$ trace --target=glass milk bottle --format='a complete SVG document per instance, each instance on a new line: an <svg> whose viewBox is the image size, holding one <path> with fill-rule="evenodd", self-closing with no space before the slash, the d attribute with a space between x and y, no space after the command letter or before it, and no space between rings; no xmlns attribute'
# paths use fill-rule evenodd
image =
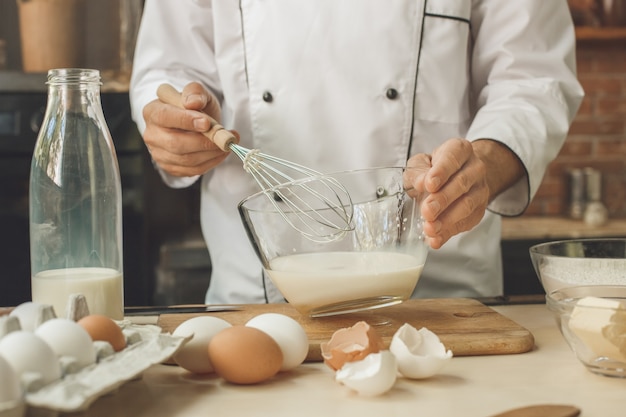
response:
<svg viewBox="0 0 626 417"><path fill-rule="evenodd" d="M66 307L71 294L81 294L85 296L91 314L103 314L118 320L123 318L123 272L121 183L118 164L113 142L103 114L100 98L100 71L88 69L53 69L48 72L48 98L46 111L34 150L31 167L29 203L30 207L30 236L32 299L36 302L52 305L58 317L67 317Z"/></svg>

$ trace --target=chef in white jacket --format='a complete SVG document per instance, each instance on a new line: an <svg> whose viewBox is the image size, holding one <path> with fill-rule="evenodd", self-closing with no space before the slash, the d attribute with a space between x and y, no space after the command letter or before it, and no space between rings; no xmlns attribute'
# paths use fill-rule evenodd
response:
<svg viewBox="0 0 626 417"><path fill-rule="evenodd" d="M213 271L205 301L209 303L257 303L282 301L282 297L265 276L237 213L238 202L259 190L236 157L222 152L201 133L211 128L208 114L241 136L241 144L325 172L382 166L414 165L424 167L423 185L430 194L422 210L431 248L415 297L492 296L501 294L500 216L521 215L538 188L548 164L557 155L583 95L575 73L575 36L566 0L183 0L147 0L139 33L131 82L131 99L134 118L164 182L173 187L186 187L201 180L201 226L212 261ZM157 100L157 87L166 81L183 92L183 110Z"/></svg>

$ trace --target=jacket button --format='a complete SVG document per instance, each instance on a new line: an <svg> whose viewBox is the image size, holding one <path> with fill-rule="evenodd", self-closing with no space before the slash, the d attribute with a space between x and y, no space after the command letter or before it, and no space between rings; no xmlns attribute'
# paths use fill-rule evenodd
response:
<svg viewBox="0 0 626 417"><path fill-rule="evenodd" d="M269 91L265 91L267 92L264 92L262 97L263 101L268 102L266 103L270 103L273 101L273 97L271 93Z"/></svg>
<svg viewBox="0 0 626 417"><path fill-rule="evenodd" d="M386 97L391 100L392 100L396 99L398 95L398 91L397 90L393 88L390 88L386 90Z"/></svg>

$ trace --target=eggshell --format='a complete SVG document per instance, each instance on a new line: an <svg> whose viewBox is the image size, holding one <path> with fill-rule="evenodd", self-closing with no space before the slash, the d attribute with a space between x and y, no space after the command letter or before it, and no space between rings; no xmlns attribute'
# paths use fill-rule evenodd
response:
<svg viewBox="0 0 626 417"><path fill-rule="evenodd" d="M432 376L439 372L443 367L453 356L451 351L447 350L436 334L426 328L417 329L409 324L403 324L396 332L392 338L390 346L390 351L397 357L399 373L408 378L415 379L427 378Z"/></svg>
<svg viewBox="0 0 626 417"><path fill-rule="evenodd" d="M395 383L397 376L397 364L395 356L389 350L385 350L377 353L370 353L362 360L345 363L343 367L335 373L336 380L354 390L359 394L365 396L373 396L380 395L390 390Z"/></svg>
<svg viewBox="0 0 626 417"><path fill-rule="evenodd" d="M9 333L0 340L0 354L4 357L19 376L21 377L26 373L31 372L38 375L42 385L46 385L61 378L61 368L56 355L52 349L47 343L32 332L21 330Z"/></svg>
<svg viewBox="0 0 626 417"><path fill-rule="evenodd" d="M330 340L320 345L321 352L325 363L332 369L336 371L341 368L347 362L357 361L362 359L371 353L376 353L384 348L384 343L382 339L375 330L366 321L361 321L349 328L340 329L333 333Z"/></svg>
<svg viewBox="0 0 626 417"><path fill-rule="evenodd" d="M283 362L281 367L281 371L287 371L295 368L301 364L307 358L309 347L309 342L308 337L303 327L294 319L286 315L275 313L265 313L254 317L247 322L245 326L254 327L267 333L277 342L281 349L283 356Z"/></svg>
<svg viewBox="0 0 626 417"><path fill-rule="evenodd" d="M123 350L126 346L126 339L120 327L112 319L103 315L93 314L84 317L80 320L78 322L89 334L93 341L105 341L111 344L111 345L116 352Z"/></svg>
<svg viewBox="0 0 626 417"><path fill-rule="evenodd" d="M269 379L279 372L283 362L282 352L277 342L265 332L253 327L238 325L223 330L214 336L210 342L208 348L209 357L216 373L231 383L240 384L255 384Z"/></svg>
<svg viewBox="0 0 626 417"><path fill-rule="evenodd" d="M173 358L176 363L181 367L193 373L202 374L213 372L213 367L209 359L208 348L209 343L214 336L219 332L232 326L225 320L211 316L197 316L183 322L171 333L175 336L187 337L192 336L191 340L184 344L175 354Z"/></svg>
<svg viewBox="0 0 626 417"><path fill-rule="evenodd" d="M2 381L0 384L0 403L14 402L20 400L23 394L21 383L18 374L4 357L0 355L0 374L2 377Z"/></svg>
<svg viewBox="0 0 626 417"><path fill-rule="evenodd" d="M72 320L60 318L55 318L45 322L35 330L35 334L45 341L59 357L70 357L76 360L77 364L80 368L90 365L96 362L96 352L90 335L85 328Z"/></svg>

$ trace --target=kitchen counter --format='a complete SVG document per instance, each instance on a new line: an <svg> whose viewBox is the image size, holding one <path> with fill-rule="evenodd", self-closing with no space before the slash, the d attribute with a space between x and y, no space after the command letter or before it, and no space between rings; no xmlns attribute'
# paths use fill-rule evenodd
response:
<svg viewBox="0 0 626 417"><path fill-rule="evenodd" d="M611 219L605 224L601 226L593 226L587 225L583 220L576 220L565 217L527 217L523 216L514 218L502 218L502 240L542 240L580 238L607 237L626 237L626 219Z"/></svg>
<svg viewBox="0 0 626 417"><path fill-rule="evenodd" d="M603 377L589 372L575 357L558 331L553 317L543 304L497 306L491 307L530 330L535 337L536 349L523 354L486 356L455 357L440 374L430 379L418 381L399 379L393 389L383 396L369 398L359 397L334 381L331 370L321 363L305 363L292 372L283 374L264 384L251 386L231 385L215 376L195 377L177 366L157 365L149 368L141 378L127 383L112 394L99 398L85 413L75 413L70 416L196 417L209 415L230 416L389 416L484 417L518 406L552 403L575 405L581 409L583 416L620 417L624 415L623 396L626 385L626 379Z"/></svg>

